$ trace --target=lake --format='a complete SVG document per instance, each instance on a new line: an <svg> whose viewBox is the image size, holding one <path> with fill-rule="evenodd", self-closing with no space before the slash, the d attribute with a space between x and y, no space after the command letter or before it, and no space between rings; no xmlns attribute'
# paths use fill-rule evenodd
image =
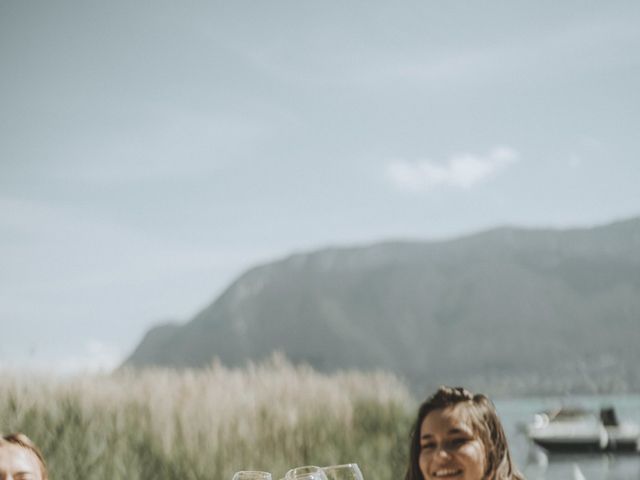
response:
<svg viewBox="0 0 640 480"><path fill-rule="evenodd" d="M528 423L534 414L542 410L562 406L577 406L592 409L598 409L602 406L614 406L621 422L632 421L640 424L640 395L613 395L609 396L575 396L569 397L496 400L495 404L507 434L511 450L517 464L528 480L610 480L640 480L640 454L549 454L531 443L521 429L522 424Z"/></svg>

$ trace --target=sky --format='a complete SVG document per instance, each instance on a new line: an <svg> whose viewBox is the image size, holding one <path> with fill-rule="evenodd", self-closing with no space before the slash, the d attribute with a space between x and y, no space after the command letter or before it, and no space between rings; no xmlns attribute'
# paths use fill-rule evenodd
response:
<svg viewBox="0 0 640 480"><path fill-rule="evenodd" d="M26 368L65 373L113 369L132 351L150 326L167 321L187 322L246 269L290 254L331 246L367 244L390 239L436 239L454 237L501 225L562 228L597 225L640 215L640 3L631 1L442 2L322 1L133 1L3 0L0 9L0 368Z"/></svg>

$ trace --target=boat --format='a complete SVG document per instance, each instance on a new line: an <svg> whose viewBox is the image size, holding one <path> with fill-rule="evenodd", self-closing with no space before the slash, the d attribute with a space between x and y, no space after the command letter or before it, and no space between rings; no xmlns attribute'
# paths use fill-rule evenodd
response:
<svg viewBox="0 0 640 480"><path fill-rule="evenodd" d="M619 423L614 407L604 407L597 412L576 408L560 408L539 413L535 415L532 423L527 426L527 434L534 443L550 452L574 453L585 452L640 452L640 428L637 424L629 422Z"/></svg>

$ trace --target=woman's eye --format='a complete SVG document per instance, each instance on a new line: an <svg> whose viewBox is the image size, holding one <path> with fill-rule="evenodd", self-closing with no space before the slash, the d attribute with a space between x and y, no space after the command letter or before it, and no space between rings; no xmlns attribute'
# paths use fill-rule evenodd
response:
<svg viewBox="0 0 640 480"><path fill-rule="evenodd" d="M422 445L421 444L421 449L424 450L431 450L435 448L435 443L431 442L427 443L426 443Z"/></svg>
<svg viewBox="0 0 640 480"><path fill-rule="evenodd" d="M455 438L457 439L452 439L449 443L451 447L456 448L457 448L463 445L467 442L467 439L465 438Z"/></svg>

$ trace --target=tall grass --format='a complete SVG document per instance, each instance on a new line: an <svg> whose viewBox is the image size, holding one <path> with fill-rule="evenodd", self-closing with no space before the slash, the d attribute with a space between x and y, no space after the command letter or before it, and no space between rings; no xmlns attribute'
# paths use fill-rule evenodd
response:
<svg viewBox="0 0 640 480"><path fill-rule="evenodd" d="M175 372L170 370L125 371L110 375L88 375L64 380L4 373L0 377L0 431L23 431L43 449L53 480L128 479L161 480L165 479L230 480L234 471L244 469L270 470L278 480L290 466L310 464L323 465L356 462L360 465L366 480L395 480L401 476L405 467L409 425L414 404L405 386L390 374L349 372L325 375L304 367L294 367L278 356L265 363L232 370L217 364L200 371Z"/></svg>

